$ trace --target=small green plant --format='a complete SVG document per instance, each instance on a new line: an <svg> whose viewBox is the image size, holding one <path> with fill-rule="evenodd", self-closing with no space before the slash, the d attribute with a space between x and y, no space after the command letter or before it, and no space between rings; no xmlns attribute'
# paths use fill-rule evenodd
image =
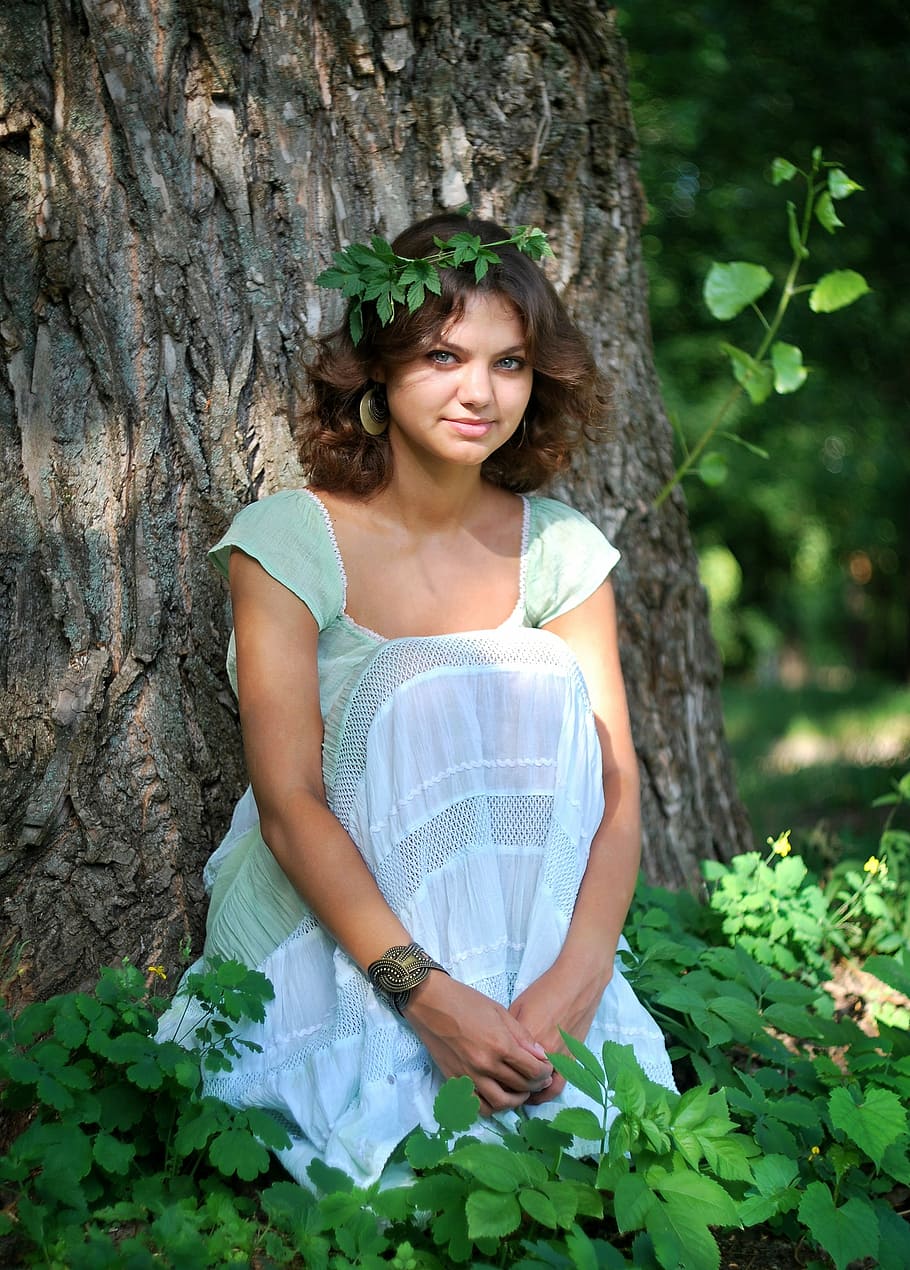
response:
<svg viewBox="0 0 910 1270"><path fill-rule="evenodd" d="M317 285L341 291L344 297L353 301L349 316L349 328L353 344L359 343L363 333L362 305L366 302L373 302L381 324L386 325L393 320L396 304L405 305L412 313L424 303L427 291L440 295L439 270L472 266L478 283L487 274L490 265L502 262L495 248L513 246L535 261L553 254L542 230L529 226L519 226L507 237L488 244L469 232L460 232L447 239L433 238L438 250L428 257L414 259L398 256L387 241L373 235L370 245L355 243L333 253L333 266L316 277Z"/></svg>
<svg viewBox="0 0 910 1270"><path fill-rule="evenodd" d="M760 405L773 393L792 394L804 384L809 374L800 348L779 338L783 323L794 297L808 292L809 309L815 313L831 313L849 305L871 290L863 277L855 271L843 268L826 273L814 283L798 284L799 272L810 255L808 242L814 222L831 234L844 227L834 204L863 189L834 162L824 159L820 146L813 150L808 170L803 170L786 158L776 157L770 167L770 178L775 187L798 179L806 184L801 212L793 200L786 202L786 218L791 260L776 301L767 314L757 304L770 291L775 278L762 264L740 261L711 264L704 286L704 300L713 317L721 321L733 319L748 307L754 310L762 330L753 353L726 342L720 346L729 361L735 382L695 445L690 450L682 433L677 433L683 449L683 461L655 499L654 508L659 508L679 482L693 470L709 485L721 483L727 470L723 454L706 448L717 434L767 458L763 451L744 442L735 432L719 432L735 402L745 392L752 404Z"/></svg>
<svg viewBox="0 0 910 1270"><path fill-rule="evenodd" d="M228 1065L240 1046L236 1025L242 1017L260 1018L272 990L265 978L232 962L216 962L188 983L200 1008L192 1015L197 1051L154 1041L160 1004L149 992L163 968L105 970L93 992L67 994L0 1016L0 1103L8 1129L0 1169L0 1262L53 1268L254 1265L423 1270L456 1266L627 1270L718 1270L717 1229L759 1226L841 1270L861 1256L889 1270L910 1266L910 1228L900 1207L910 1185L910 1019L897 1011L877 1015L877 1035L866 1035L849 1012L841 1017L824 985L824 970L860 920L879 870L823 886L798 867L786 833L772 842L766 859L753 854L708 870L714 889L709 903L640 883L628 924L627 976L666 1032L682 1094L655 1086L638 1067L631 1049L608 1043L599 1054L570 1037L552 1061L590 1105L559 1111L551 1121L522 1112L505 1124L477 1122L479 1103L467 1078L448 1082L436 1098L437 1130L411 1132L386 1178L366 1188L317 1160L309 1169L312 1190L273 1177L268 1149L288 1144L286 1130L263 1111L238 1111L202 1094L201 1072ZM910 996L910 950L906 941L890 953L877 946L864 967L897 992ZM910 775L882 800L892 807L875 861L904 844L893 818L910 800ZM888 908L909 903L905 857L896 857ZM819 915L814 946L797 915ZM888 932L871 916L865 945ZM404 1165L415 1175L410 1185L391 1184Z"/></svg>
<svg viewBox="0 0 910 1270"><path fill-rule="evenodd" d="M0 1162L0 1184L10 1197L15 1217L0 1215L0 1235L16 1236L33 1264L107 1265L113 1238L98 1221L121 1222L154 1215L148 1234L154 1248L185 1206L194 1173L204 1164L214 1177L254 1178L271 1165L267 1148L288 1145L287 1133L265 1111L238 1111L201 1094L200 1056L175 1043L155 1041L160 1002L149 994L145 975L128 963L117 969L104 969L93 992L67 994L29 1005L15 1017L4 1009L0 1018L0 1102L7 1117L22 1124ZM204 1009L201 1040L205 1065L216 1069L235 1049L231 1023L244 1015L259 1019L272 990L266 978L235 963L217 962L191 984ZM151 978L164 974L155 966Z"/></svg>

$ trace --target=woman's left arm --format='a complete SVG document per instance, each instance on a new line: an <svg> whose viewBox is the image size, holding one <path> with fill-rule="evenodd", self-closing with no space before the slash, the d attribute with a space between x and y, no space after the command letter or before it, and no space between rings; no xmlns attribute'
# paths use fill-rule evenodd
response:
<svg viewBox="0 0 910 1270"><path fill-rule="evenodd" d="M612 976L616 948L634 891L640 859L640 818L638 764L633 746L619 656L614 596L611 584L605 581L586 601L544 627L566 641L578 661L588 689L602 752L605 812L590 847L590 853L564 946L552 966L513 1001L511 1011L548 1052L566 1052L558 1029L584 1041L604 991ZM555 1076L551 1086L528 1100L542 1103L557 1095L565 1081Z"/></svg>

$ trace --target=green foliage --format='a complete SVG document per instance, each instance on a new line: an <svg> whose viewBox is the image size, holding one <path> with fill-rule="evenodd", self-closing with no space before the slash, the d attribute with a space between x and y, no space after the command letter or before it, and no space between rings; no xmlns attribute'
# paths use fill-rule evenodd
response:
<svg viewBox="0 0 910 1270"><path fill-rule="evenodd" d="M338 290L350 301L349 328L354 345L358 344L363 335L363 303L372 303L382 326L393 321L396 304L405 305L412 313L424 303L427 291L438 296L441 292L440 269L473 267L475 279L480 282L491 266L502 262L495 248L512 246L534 260L553 255L543 231L532 226L518 226L508 237L490 244L483 243L479 237L466 232L457 233L447 240L433 238L438 250L428 257L413 259L398 256L386 240L373 235L370 245L356 243L333 253L333 267L322 272L316 279L317 285Z"/></svg>
<svg viewBox="0 0 910 1270"><path fill-rule="evenodd" d="M3 1111L21 1122L0 1162L4 1199L0 1254L8 1262L56 1267L255 1264L436 1270L458 1265L673 1270L718 1270L718 1229L757 1225L795 1244L808 1244L840 1269L861 1255L893 1270L910 1263L910 1230L890 1204L910 1183L910 1017L879 1018L879 1035L867 1036L850 1016L838 1017L824 983L836 952L883 931L881 913L856 901L872 893L902 832L894 823L910 801L910 774L880 800L890 811L874 865L821 882L792 851L787 833L769 843L769 851L707 866L708 903L640 883L629 920L628 978L667 1033L683 1093L656 1086L639 1068L631 1048L607 1042L598 1053L569 1035L551 1061L588 1105L562 1109L551 1120L524 1113L477 1128L479 1102L467 1077L447 1082L436 1096L436 1130L414 1129L399 1158L413 1169L412 1185L358 1187L340 1171L315 1160L309 1170L312 1190L266 1176L269 1152L288 1143L284 1130L265 1112L232 1110L201 1092L199 1055L153 1040L158 1011L136 969L105 970L93 993L68 994L3 1017L0 1062ZM259 1018L272 990L264 978L233 963L215 963L191 985L206 1011L195 1036L203 1059L237 1052L232 1026L244 1017ZM910 942L899 938L890 953L877 952L865 966L899 991L910 990ZM893 936L910 890L905 858L900 859L886 897Z"/></svg>
<svg viewBox="0 0 910 1270"><path fill-rule="evenodd" d="M640 144L641 178L648 204L643 238L656 362L675 431L690 449L731 390L726 358L718 357L717 324L702 301L701 287L713 259L754 260L782 279L792 252L782 224L781 196L792 200L801 183L792 162L777 186L755 179L780 150L798 162L820 137L839 166L828 170L829 192L841 170L866 189L834 207L847 228L830 235L816 220L802 277L811 282L846 265L868 279L873 294L829 317L817 315L797 296L780 338L803 350L811 372L800 392L772 396L758 409L740 392L726 426L775 458L759 464L744 446L707 446L724 459L723 483L704 484L702 459L695 464L700 479L685 482L690 521L697 549L726 546L738 563L744 579L733 632L723 649L727 672L755 671L764 685L794 648L810 667L842 666L889 675L895 688L906 682L910 656L910 538L903 529L910 492L910 465L895 460L906 417L910 323L910 240L906 233L906 175L910 167L910 80L906 75L910 27L895 20L894 0L872 0L860 7L767 0L760 7L693 0L685 5L640 0L617 8L630 59L632 101ZM753 354L755 312L747 308L723 337ZM765 825L765 833L792 822L788 816ZM835 802L843 796L833 779L828 782Z"/></svg>
<svg viewBox="0 0 910 1270"><path fill-rule="evenodd" d="M672 490L691 470L705 477L704 452L735 404L741 388L754 406L763 404L773 393L788 394L797 391L808 378L800 347L776 339L793 298L808 289L810 310L825 314L848 306L870 290L864 278L852 269L828 272L812 286L796 286L800 270L810 255L808 243L813 217L831 234L843 226L834 209L834 200L844 198L862 188L833 163L824 160L820 147L813 149L810 167L804 172L788 159L778 157L771 163L770 180L776 186L800 176L805 181L806 191L801 217L792 201L786 203L786 227L791 256L779 297L767 316L756 304L770 290L775 277L765 266L743 261L711 264L703 288L704 302L715 319L728 322L749 307L754 308L763 330L754 354L727 342L720 345L730 362L738 388L725 397L692 449L686 452L680 466L655 499L655 507L661 506ZM708 485L718 484L716 467L709 467Z"/></svg>

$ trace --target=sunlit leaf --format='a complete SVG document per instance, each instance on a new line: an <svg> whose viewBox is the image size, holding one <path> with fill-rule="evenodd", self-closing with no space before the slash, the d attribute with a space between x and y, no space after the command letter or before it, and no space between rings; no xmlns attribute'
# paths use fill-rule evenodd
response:
<svg viewBox="0 0 910 1270"><path fill-rule="evenodd" d="M829 1114L835 1127L842 1130L852 1142L861 1148L877 1165L881 1165L883 1155L888 1146L897 1141L907 1130L907 1114L896 1094L887 1090L873 1087L865 1088L861 1102L856 1103L847 1090L840 1087L833 1090L829 1097Z"/></svg>
<svg viewBox="0 0 910 1270"><path fill-rule="evenodd" d="M830 1256L837 1270L843 1270L853 1260L878 1256L879 1230L875 1212L869 1203L855 1197L850 1199L841 1207L836 1207L828 1186L817 1180L808 1186L799 1207L798 1213L800 1221L806 1226L814 1239Z"/></svg>
<svg viewBox="0 0 910 1270"><path fill-rule="evenodd" d="M509 1234L516 1229L521 1219L521 1211L517 1202L513 1195L481 1190L475 1190L468 1196L465 1207L469 1235L473 1239L485 1237L500 1238Z"/></svg>
<svg viewBox="0 0 910 1270"><path fill-rule="evenodd" d="M781 394L792 393L802 386L809 374L803 363L801 350L794 345L777 340L771 347L771 360L774 373L774 389Z"/></svg>
<svg viewBox="0 0 910 1270"><path fill-rule="evenodd" d="M837 270L824 275L815 285L809 296L809 304L812 311L819 313L833 312L847 306L871 290L862 275L852 270Z"/></svg>
<svg viewBox="0 0 910 1270"><path fill-rule="evenodd" d="M853 181L840 167L829 170L827 178L828 190L833 199L842 199L848 197L854 192L863 190L864 187Z"/></svg>
<svg viewBox="0 0 910 1270"><path fill-rule="evenodd" d="M824 191L819 197L815 206L815 215L819 222L829 233L833 233L839 228L843 227L843 223L836 214L830 192Z"/></svg>
<svg viewBox="0 0 910 1270"><path fill-rule="evenodd" d="M720 346L730 359L735 378L745 389L753 404L761 404L769 397L773 387L773 370L767 363L759 362L743 350L726 343Z"/></svg>
<svg viewBox="0 0 910 1270"><path fill-rule="evenodd" d="M778 156L772 161L771 168L771 177L772 183L776 186L781 184L790 180L797 174L798 170L794 164L785 158Z"/></svg>
<svg viewBox="0 0 910 1270"><path fill-rule="evenodd" d="M703 293L706 305L714 317L720 320L727 320L735 316L767 291L773 280L771 273L761 265L738 261L729 263L712 263L705 281Z"/></svg>

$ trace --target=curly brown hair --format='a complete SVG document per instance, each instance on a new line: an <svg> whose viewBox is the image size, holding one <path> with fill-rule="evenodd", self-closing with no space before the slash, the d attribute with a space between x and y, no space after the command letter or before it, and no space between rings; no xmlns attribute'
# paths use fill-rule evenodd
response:
<svg viewBox="0 0 910 1270"><path fill-rule="evenodd" d="M307 367L311 390L295 425L301 460L312 484L328 491L369 495L382 489L391 477L391 453L386 433L376 438L364 432L359 419L359 400L370 385L370 367L401 364L430 351L448 325L460 319L470 298L478 293L502 295L515 307L523 324L528 356L534 372L525 425L483 463L482 474L496 485L518 493L534 490L567 465L572 450L584 439L603 437L608 409L608 389L585 340L541 269L514 246L495 248L501 259L478 283L472 266L440 269L441 295L427 294L424 303L413 313L399 305L391 322L383 327L372 304L363 305L363 337L355 347L346 323L317 341L315 355ZM416 223L397 237L391 246L401 257L420 258L437 251L434 238L445 239L464 231L490 244L509 237L509 231L492 222L444 212Z"/></svg>

